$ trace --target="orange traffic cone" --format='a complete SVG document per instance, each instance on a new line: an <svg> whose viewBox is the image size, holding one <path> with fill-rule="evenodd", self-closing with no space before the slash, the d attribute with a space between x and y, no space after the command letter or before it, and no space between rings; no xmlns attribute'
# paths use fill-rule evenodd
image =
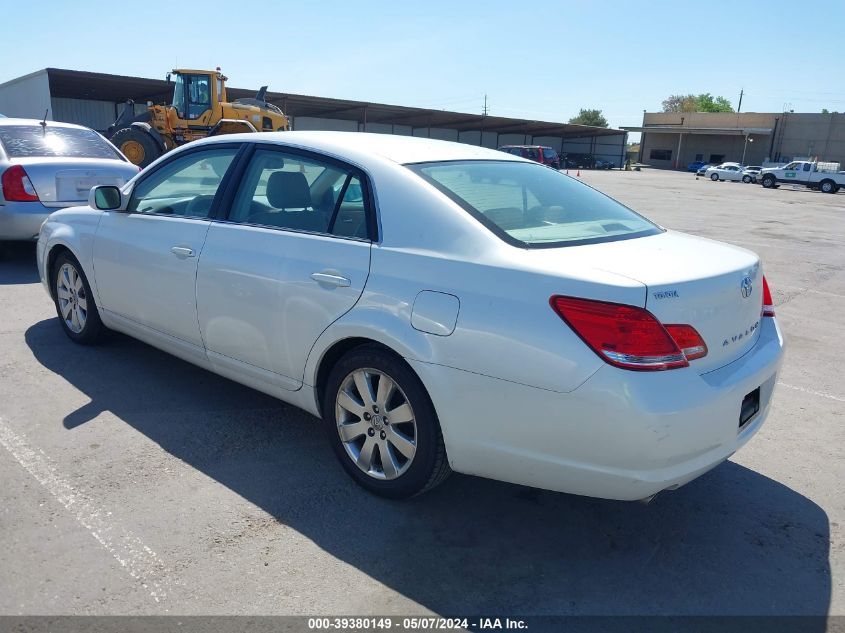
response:
<svg viewBox="0 0 845 633"><path fill-rule="evenodd" d="M580 168L577 172L576 176L579 177L580 177Z"/></svg>

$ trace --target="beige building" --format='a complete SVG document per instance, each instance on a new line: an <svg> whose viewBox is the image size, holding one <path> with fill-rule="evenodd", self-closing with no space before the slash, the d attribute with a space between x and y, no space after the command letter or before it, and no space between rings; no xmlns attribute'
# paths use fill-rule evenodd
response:
<svg viewBox="0 0 845 633"><path fill-rule="evenodd" d="M845 162L845 114L783 113L749 113L644 113L642 127L624 127L628 132L642 132L638 161L654 167L672 169L683 169L690 163L697 161L716 163L731 161L746 164L762 164L766 162L787 162L794 159L811 157L823 161Z"/></svg>

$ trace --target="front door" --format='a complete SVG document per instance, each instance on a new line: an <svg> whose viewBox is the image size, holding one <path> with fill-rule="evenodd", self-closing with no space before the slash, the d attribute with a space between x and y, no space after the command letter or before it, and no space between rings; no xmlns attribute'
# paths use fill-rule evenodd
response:
<svg viewBox="0 0 845 633"><path fill-rule="evenodd" d="M126 211L104 212L97 231L93 252L96 287L101 306L107 312L158 333L181 340L201 350L202 343L197 322L195 291L197 265L210 223L210 217L222 178L239 149L235 144L177 154L134 185Z"/></svg>
<svg viewBox="0 0 845 633"><path fill-rule="evenodd" d="M200 260L197 279L198 319L209 359L222 373L237 372L269 387L295 390L301 387L305 363L315 341L328 326L354 306L362 292L369 272L372 217L365 177L360 172L335 160L269 147L257 148L245 171L226 222L212 222Z"/></svg>

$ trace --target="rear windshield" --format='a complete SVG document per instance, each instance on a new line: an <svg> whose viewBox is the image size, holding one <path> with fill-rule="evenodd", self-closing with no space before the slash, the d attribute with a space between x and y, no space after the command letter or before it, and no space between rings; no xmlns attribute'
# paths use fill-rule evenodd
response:
<svg viewBox="0 0 845 633"><path fill-rule="evenodd" d="M407 166L455 201L506 242L522 247L552 247L620 240L661 233L660 228L616 201L568 176L544 166L520 162L498 161L451 161L449 162L412 164Z"/></svg>
<svg viewBox="0 0 845 633"><path fill-rule="evenodd" d="M38 125L20 125L0 126L0 142L9 158L46 157L59 157L121 159L119 153L97 133L88 129L53 127L48 124L46 129Z"/></svg>
<svg viewBox="0 0 845 633"><path fill-rule="evenodd" d="M555 158L557 155L556 151L552 148L547 147L543 147L543 153L546 158Z"/></svg>

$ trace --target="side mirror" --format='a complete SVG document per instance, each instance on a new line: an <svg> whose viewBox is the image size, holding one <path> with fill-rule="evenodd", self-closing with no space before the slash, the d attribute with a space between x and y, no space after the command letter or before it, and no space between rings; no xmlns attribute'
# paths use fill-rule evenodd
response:
<svg viewBox="0 0 845 633"><path fill-rule="evenodd" d="M103 185L93 187L89 193L89 206L99 210L107 211L120 209L122 202L122 197L119 188L115 186Z"/></svg>

